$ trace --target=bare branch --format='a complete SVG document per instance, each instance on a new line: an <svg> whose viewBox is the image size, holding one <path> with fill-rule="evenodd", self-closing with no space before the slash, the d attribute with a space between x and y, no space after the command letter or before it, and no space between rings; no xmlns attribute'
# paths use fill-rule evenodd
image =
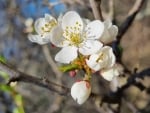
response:
<svg viewBox="0 0 150 113"><path fill-rule="evenodd" d="M115 20L115 5L114 0L109 0L109 16L114 23Z"/></svg>
<svg viewBox="0 0 150 113"><path fill-rule="evenodd" d="M49 81L46 79L42 78L38 78L27 74L19 71L15 69L14 69L6 64L1 62L0 63L0 70L1 70L7 73L11 76L9 81L8 82L9 85L11 82L15 82L16 81L29 83L37 85L45 88L55 92L61 95L68 95L68 94L70 90L70 89L64 86L56 84L56 83Z"/></svg>
<svg viewBox="0 0 150 113"><path fill-rule="evenodd" d="M62 72L59 71L58 67L54 61L52 57L51 53L47 45L43 45L45 46L42 46L43 52L47 61L51 67L53 71L55 74L56 78L55 82L61 84L62 84L62 74L63 76ZM53 102L51 106L49 108L46 113L50 113L49 112L51 113L54 112L58 110L60 105L63 101L64 98L62 96L56 95L55 94L56 97L54 98L56 98Z"/></svg>
<svg viewBox="0 0 150 113"><path fill-rule="evenodd" d="M130 75L129 79L128 77L127 83L120 88L115 92L110 92L108 95L104 96L103 100L102 101L102 102L111 103L118 103L122 100L121 99L123 96L124 91L131 86L134 85L140 89L140 90L144 90L142 88L137 85L138 84L140 84L135 80L138 78L142 79L146 76L150 76L150 68L146 68L148 69L145 69L142 71L141 72Z"/></svg>
<svg viewBox="0 0 150 113"><path fill-rule="evenodd" d="M17 81L22 82L29 83L40 86L41 87L43 87L47 89L55 92L61 95L68 96L66 95L70 95L70 88L64 87L66 86L59 85L53 82L46 80L48 79L41 78L43 79L35 77L19 71L15 69L14 69L6 64L1 62L0 63L0 70L1 70L11 75L11 77L8 83L9 85L9 83ZM134 85L142 90L144 89L141 89L141 85L139 85L139 83L135 80L138 78L142 79L146 76L150 76L150 68L148 68L138 73L132 74L128 79L127 83L120 88L115 92L110 92L109 94L105 95L103 95L92 93L91 96L93 98L102 100L102 102L109 103L109 104L114 103L120 103L121 99L123 96L124 91L132 85Z"/></svg>
<svg viewBox="0 0 150 113"><path fill-rule="evenodd" d="M141 9L143 5L146 0L136 0L135 4L134 5L130 11L129 10L128 16L125 20L121 25L119 29L119 32L117 38L117 43L119 44L123 36L126 32L128 29L132 24L137 14Z"/></svg>
<svg viewBox="0 0 150 113"><path fill-rule="evenodd" d="M53 60L51 56L51 54L47 46L48 45L44 45L42 48L46 59L49 64L52 68L53 71L57 77L58 78L59 78L63 75L62 74L59 70L56 64Z"/></svg>
<svg viewBox="0 0 150 113"><path fill-rule="evenodd" d="M99 20L103 20L102 11L101 10L100 3L101 5L101 0L89 0L91 6L95 19Z"/></svg>

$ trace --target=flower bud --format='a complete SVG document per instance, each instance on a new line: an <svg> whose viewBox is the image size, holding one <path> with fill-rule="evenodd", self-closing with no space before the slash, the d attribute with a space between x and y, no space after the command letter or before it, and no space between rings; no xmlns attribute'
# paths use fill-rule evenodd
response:
<svg viewBox="0 0 150 113"><path fill-rule="evenodd" d="M76 75L76 70L73 70L69 71L70 78L71 77L75 77Z"/></svg>
<svg viewBox="0 0 150 113"><path fill-rule="evenodd" d="M74 100L78 102L77 103L81 105L82 104L87 100L90 95L91 91L91 86L89 82L87 81L81 80L81 81L74 83L71 89L71 95Z"/></svg>

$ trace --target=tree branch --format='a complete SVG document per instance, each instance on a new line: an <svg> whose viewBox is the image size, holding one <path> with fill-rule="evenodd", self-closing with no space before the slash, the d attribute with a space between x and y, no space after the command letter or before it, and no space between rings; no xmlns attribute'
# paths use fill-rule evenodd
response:
<svg viewBox="0 0 150 113"><path fill-rule="evenodd" d="M103 18L101 9L100 4L101 4L101 0L89 0L91 6L95 19L100 20L102 20L103 22Z"/></svg>
<svg viewBox="0 0 150 113"><path fill-rule="evenodd" d="M117 44L119 44L123 36L127 31L132 24L137 14L141 9L143 5L146 0L136 0L135 4L134 5L131 9L128 14L128 16L125 20L121 25L119 28L119 32L117 36Z"/></svg>
<svg viewBox="0 0 150 113"><path fill-rule="evenodd" d="M111 103L118 103L122 100L121 99L123 96L124 91L130 87L130 86L134 85L140 89L141 90L145 90L143 88L145 88L142 84L138 83L136 80L137 78L142 79L146 76L150 76L150 68L146 68L148 69L145 69L142 71L141 72L130 75L129 79L128 77L127 83L120 88L117 88L119 89L115 92L110 92L108 95L104 96L102 102ZM142 86L142 87L141 89L141 84ZM136 85L139 84L140 84L140 85Z"/></svg>
<svg viewBox="0 0 150 113"><path fill-rule="evenodd" d="M15 82L16 81L29 83L37 85L41 87L43 87L50 90L55 92L61 95L69 95L70 89L64 86L56 84L56 83L46 80L48 79L42 78L38 78L27 74L19 71L15 69L14 69L8 65L4 63L3 64L0 60L0 70L1 70L9 74L10 76L10 80L8 82L9 85L11 82Z"/></svg>
<svg viewBox="0 0 150 113"><path fill-rule="evenodd" d="M14 69L8 65L0 61L0 70L1 70L7 73L11 76L10 80L8 82L9 85L12 82L16 82L14 81L29 83L43 87L47 89L55 92L61 95L67 96L70 95L70 88L64 87L66 86L59 85L53 82L49 81L46 79L42 78L38 78L27 74L19 71L15 69ZM142 79L146 76L150 76L150 68L148 68L138 73L133 74L128 78L127 83L120 88L115 92L111 92L107 95L103 95L92 93L91 96L93 98L102 100L102 102L109 103L118 103L120 102L122 97L123 97L123 92L132 85L134 85L138 87L142 90L140 85L139 84L136 80L138 78Z"/></svg>

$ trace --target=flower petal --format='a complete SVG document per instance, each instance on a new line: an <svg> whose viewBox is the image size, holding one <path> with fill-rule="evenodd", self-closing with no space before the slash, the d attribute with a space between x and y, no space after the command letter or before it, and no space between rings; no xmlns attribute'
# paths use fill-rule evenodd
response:
<svg viewBox="0 0 150 113"><path fill-rule="evenodd" d="M63 48L62 47L61 51L60 51L56 54L55 59L57 62L63 63L67 63L67 64L74 60L76 57L77 59L77 48L73 46L68 46Z"/></svg>
<svg viewBox="0 0 150 113"><path fill-rule="evenodd" d="M106 20L102 23L104 23L104 27L107 29L111 27L112 25L112 21L109 19Z"/></svg>
<svg viewBox="0 0 150 113"><path fill-rule="evenodd" d="M118 27L115 25L113 25L110 29L109 31L112 36L112 38L113 36L115 40L118 33Z"/></svg>
<svg viewBox="0 0 150 113"><path fill-rule="evenodd" d="M107 67L109 67L109 68L113 66L114 66L116 59L116 58L111 47L107 46L104 47L104 49L109 52L107 53L109 57Z"/></svg>
<svg viewBox="0 0 150 113"><path fill-rule="evenodd" d="M101 70L101 74L103 78L109 81L112 81L115 76L116 76L114 72L114 69L112 68L108 68L110 69L105 69Z"/></svg>
<svg viewBox="0 0 150 113"><path fill-rule="evenodd" d="M36 20L34 25L35 31L39 34L44 34L45 32L44 30L43 32L43 28L42 30L43 26L46 30L49 30L49 28L46 28L45 25L51 23L49 22L57 23L55 18L48 14L47 15L46 13L44 18L40 18Z"/></svg>
<svg viewBox="0 0 150 113"><path fill-rule="evenodd" d="M83 29L83 22L81 18L79 15L77 15L79 14L74 11L70 11L68 12L63 16L62 21L62 27L64 30L68 27L74 27L76 24L77 22L79 26L80 25L79 31L82 31Z"/></svg>
<svg viewBox="0 0 150 113"><path fill-rule="evenodd" d="M84 45L80 48L79 47L79 52L84 55L90 55L96 53L98 50L99 52L100 47L101 49L103 45L101 42L94 40L86 40L88 41L84 41L86 42L82 44Z"/></svg>
<svg viewBox="0 0 150 113"><path fill-rule="evenodd" d="M37 43L41 45L46 44L50 42L50 39L51 35L48 35L41 37L41 35L34 35L30 34L29 33L28 38L31 42L33 42Z"/></svg>
<svg viewBox="0 0 150 113"><path fill-rule="evenodd" d="M34 24L35 31L39 34L43 34L43 30L41 29L44 25L45 23L45 19L44 18L40 18L36 20Z"/></svg>
<svg viewBox="0 0 150 113"><path fill-rule="evenodd" d="M112 25L112 22L108 20L107 19L104 23L105 27L104 33L102 35L100 39L103 43L107 44L112 42L112 41L116 40L116 38L118 31L118 27L114 25Z"/></svg>
<svg viewBox="0 0 150 113"><path fill-rule="evenodd" d="M87 65L93 70L96 71L100 70L102 68L101 65L100 65L96 62L96 58L97 60L99 56L96 54L94 54L90 56L89 60L86 60Z"/></svg>
<svg viewBox="0 0 150 113"><path fill-rule="evenodd" d="M104 31L104 25L101 21L97 20L91 22L86 26L85 30L86 28L86 33L88 38L91 39L99 39L102 34Z"/></svg>
<svg viewBox="0 0 150 113"><path fill-rule="evenodd" d="M47 21L47 23L53 20L56 21L56 19L52 16L48 14L45 14L45 19L44 17L45 21L46 23Z"/></svg>
<svg viewBox="0 0 150 113"><path fill-rule="evenodd" d="M62 35L63 33L62 29L59 25L54 28L53 29L51 32L52 36L50 40L51 40L51 43L58 47L63 47L67 45L69 45L65 43L64 38Z"/></svg>

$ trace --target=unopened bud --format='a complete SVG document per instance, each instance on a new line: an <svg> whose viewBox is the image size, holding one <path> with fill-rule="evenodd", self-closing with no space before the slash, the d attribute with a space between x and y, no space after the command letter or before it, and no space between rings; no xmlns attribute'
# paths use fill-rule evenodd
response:
<svg viewBox="0 0 150 113"><path fill-rule="evenodd" d="M71 77L75 77L76 75L76 71L75 70L71 70L70 72L69 70L69 76Z"/></svg>
<svg viewBox="0 0 150 113"><path fill-rule="evenodd" d="M89 81L88 81L80 80L82 81L75 82L72 87L71 90L71 95L74 100L78 102L77 103L81 105L82 104L88 99L91 93L91 83L90 85Z"/></svg>

